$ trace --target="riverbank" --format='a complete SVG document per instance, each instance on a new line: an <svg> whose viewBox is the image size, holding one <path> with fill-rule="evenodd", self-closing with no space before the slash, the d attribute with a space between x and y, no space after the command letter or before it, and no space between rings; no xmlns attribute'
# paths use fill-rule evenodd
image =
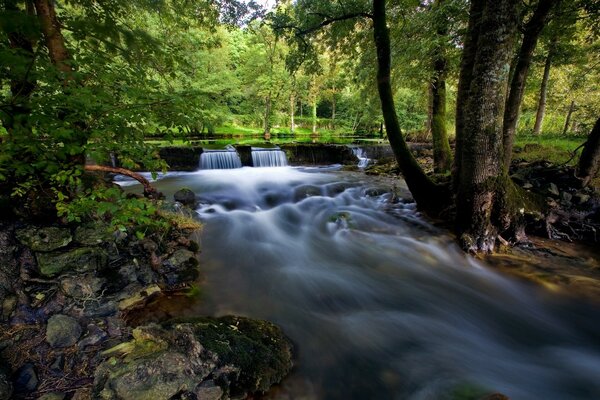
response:
<svg viewBox="0 0 600 400"><path fill-rule="evenodd" d="M140 238L131 231L114 231L107 225L92 223L77 226L32 224L23 221L1 222L0 227L0 357L3 367L0 373L0 399L106 399L125 400L186 398L219 399L266 391L286 375L292 364L291 345L280 329L269 322L237 317L198 317L190 320L157 324L132 325L129 316L143 311L147 303L165 295L196 296L200 274L197 257L200 246L189 237L201 225L189 219L190 212L168 206L184 224ZM224 348L219 341L229 341L232 347Z"/></svg>

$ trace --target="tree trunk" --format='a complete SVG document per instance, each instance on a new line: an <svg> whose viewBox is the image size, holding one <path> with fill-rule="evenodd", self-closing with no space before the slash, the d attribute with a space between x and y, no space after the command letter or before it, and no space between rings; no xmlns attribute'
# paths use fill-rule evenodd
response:
<svg viewBox="0 0 600 400"><path fill-rule="evenodd" d="M546 58L544 69L543 77L540 90L539 101L537 111L533 134L538 135L542 132L543 119L544 121L547 96L547 90L551 66L553 54L553 46L556 40L552 40L551 47Z"/></svg>
<svg viewBox="0 0 600 400"><path fill-rule="evenodd" d="M473 76L473 71L478 45L478 41L481 29L481 18L485 4L485 0L472 0L470 6L468 27L464 40L457 91L455 127L456 137L453 173L453 189L455 193L460 185L460 172L462 169L462 151L465 133L464 128L465 123L464 116L464 111L466 102L470 94L470 87Z"/></svg>
<svg viewBox="0 0 600 400"><path fill-rule="evenodd" d="M445 53L445 49L443 45L439 45L435 51L433 67L433 76L431 84L432 104L432 121L431 128L433 143L434 171L438 173L444 173L450 170L452 163L452 157L447 135L446 122L446 86L447 64ZM446 20L439 22L437 30L438 40L443 41L447 35L447 31ZM438 0L434 3L434 7L442 4L444 0Z"/></svg>
<svg viewBox="0 0 600 400"><path fill-rule="evenodd" d="M295 93L293 90L290 96L290 133L294 134L295 120L294 121L295 114L295 105L296 107L295 100Z"/></svg>
<svg viewBox="0 0 600 400"><path fill-rule="evenodd" d="M509 169L512 158L512 152L524 91L529 69L534 51L540 34L547 21L550 11L560 0L547 0L545 1L540 1L531 18L525 26L522 43L517 56L517 61L512 74L507 102L504 114L503 129L504 163L505 168Z"/></svg>
<svg viewBox="0 0 600 400"><path fill-rule="evenodd" d="M335 129L336 111L336 102L335 91L335 87L333 87L332 100L332 129Z"/></svg>
<svg viewBox="0 0 600 400"><path fill-rule="evenodd" d="M375 45L377 50L377 79L380 101L388 138L396 159L409 189L414 197L418 207L430 213L438 213L445 205L446 200L441 188L436 185L428 178L411 153L403 137L395 109L391 83L391 66L390 41L386 21L385 0L373 0L373 21Z"/></svg>
<svg viewBox="0 0 600 400"><path fill-rule="evenodd" d="M270 91L265 100L265 107L264 128L264 135L270 135L271 125L271 114L272 102L271 95Z"/></svg>
<svg viewBox="0 0 600 400"><path fill-rule="evenodd" d="M597 176L600 169L600 118L598 118L584 146L579 162L577 175L582 181L582 186L587 186L590 182L593 179Z"/></svg>
<svg viewBox="0 0 600 400"><path fill-rule="evenodd" d="M71 79L73 71L71 64L71 60L61 30L61 26L57 18L54 6L52 0L35 0L34 2L41 29L45 38L45 43L48 49L50 58L53 64L61 71L66 74L66 80Z"/></svg>
<svg viewBox="0 0 600 400"><path fill-rule="evenodd" d="M572 100L570 104L566 118L565 123L562 134L565 135L568 133L569 127L571 120L572 115L575 109L576 104L574 100Z"/></svg>
<svg viewBox="0 0 600 400"><path fill-rule="evenodd" d="M486 27L478 33L477 49L474 60L468 97L462 109L461 121L462 125L461 166L459 172L459 184L456 202L457 206L456 224L461 244L464 249L473 252L490 252L494 250L496 240L500 230L506 229L510 223L510 215L505 215L500 208L506 204L506 198L511 182L503 165L502 130L510 57L517 28L519 0L486 0L480 22L469 23L470 27L479 26Z"/></svg>
<svg viewBox="0 0 600 400"><path fill-rule="evenodd" d="M316 98L314 98L312 104L312 133L315 134L317 133L317 103Z"/></svg>
<svg viewBox="0 0 600 400"><path fill-rule="evenodd" d="M427 88L428 101L427 116L424 127L425 131L425 134L428 139L431 134L432 121L433 109L433 100L432 85L428 83Z"/></svg>

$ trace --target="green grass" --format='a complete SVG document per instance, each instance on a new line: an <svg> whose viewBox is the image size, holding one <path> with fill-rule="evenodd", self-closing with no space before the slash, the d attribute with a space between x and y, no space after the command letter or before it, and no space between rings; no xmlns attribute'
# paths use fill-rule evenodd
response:
<svg viewBox="0 0 600 400"><path fill-rule="evenodd" d="M539 136L525 135L521 135L516 138L514 149L513 159L523 159L530 162L545 160L557 164L564 164L568 162L569 166L577 163L581 150L578 150L577 155L573 158L573 152L586 141L586 137L580 136L544 135Z"/></svg>

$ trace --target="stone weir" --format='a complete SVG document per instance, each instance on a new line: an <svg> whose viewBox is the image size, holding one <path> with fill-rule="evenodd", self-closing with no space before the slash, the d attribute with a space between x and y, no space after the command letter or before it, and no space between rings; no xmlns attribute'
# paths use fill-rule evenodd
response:
<svg viewBox="0 0 600 400"><path fill-rule="evenodd" d="M293 143L279 145L280 149L284 151L290 166L311 166L336 164L349 165L357 165L359 161L349 146L332 144L304 144ZM199 161L202 153L208 151L199 146L169 146L159 149L159 156L168 163L170 170L187 171L193 171L199 169ZM366 145L361 147L369 159L378 159L393 156L389 145ZM252 154L253 150L252 146L246 145L233 145L239 156L242 166L255 167Z"/></svg>

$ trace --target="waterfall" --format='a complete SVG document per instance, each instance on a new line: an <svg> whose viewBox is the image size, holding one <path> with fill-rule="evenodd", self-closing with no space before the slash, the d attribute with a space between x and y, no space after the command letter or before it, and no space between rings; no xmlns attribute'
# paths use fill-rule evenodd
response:
<svg viewBox="0 0 600 400"><path fill-rule="evenodd" d="M286 166L288 165L287 158L284 151L278 148L271 149L261 148L256 148L252 147L252 161L254 167L273 167Z"/></svg>
<svg viewBox="0 0 600 400"><path fill-rule="evenodd" d="M200 156L200 169L228 169L241 168L242 164L238 154L233 146L228 145L225 150L205 150Z"/></svg>
<svg viewBox="0 0 600 400"><path fill-rule="evenodd" d="M358 164L358 168L363 169L367 167L370 161L370 159L368 158L365 150L359 147L351 147L351 149L353 153L359 160Z"/></svg>

